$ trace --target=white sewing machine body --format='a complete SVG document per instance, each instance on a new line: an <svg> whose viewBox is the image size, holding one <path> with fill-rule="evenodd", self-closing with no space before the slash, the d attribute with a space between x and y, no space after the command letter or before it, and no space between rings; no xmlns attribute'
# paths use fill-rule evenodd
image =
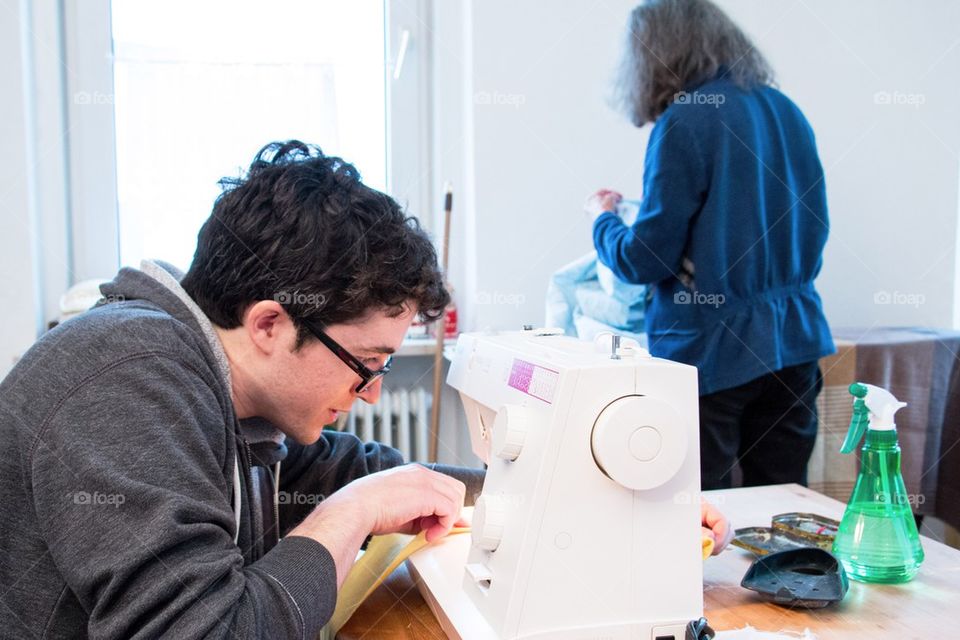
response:
<svg viewBox="0 0 960 640"><path fill-rule="evenodd" d="M414 573L427 583L421 589L448 589L451 585L429 585L436 558L459 558L463 592L476 610L463 613L465 598L442 613L462 638L535 639L684 639L685 624L702 616L702 559L701 554L697 378L694 367L652 358L640 349L620 349L621 359L612 359L610 349L568 337L528 331L495 335L461 334L447 381L460 392L467 415L473 450L489 465L484 486L474 510L472 539L464 568L462 556L448 549L425 550L412 560Z"/></svg>

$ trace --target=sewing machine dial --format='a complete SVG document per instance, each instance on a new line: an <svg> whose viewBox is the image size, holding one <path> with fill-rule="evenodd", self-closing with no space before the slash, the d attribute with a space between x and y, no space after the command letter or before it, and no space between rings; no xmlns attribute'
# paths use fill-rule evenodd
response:
<svg viewBox="0 0 960 640"><path fill-rule="evenodd" d="M495 551L498 547L502 538L506 519L506 502L500 495L489 495L483 494L477 500L474 507L471 533L474 546L487 551Z"/></svg>
<svg viewBox="0 0 960 640"><path fill-rule="evenodd" d="M508 461L514 461L519 457L527 434L530 430L535 418L528 408L517 405L505 405L498 412L493 426L491 438L491 451L499 457Z"/></svg>
<svg viewBox="0 0 960 640"><path fill-rule="evenodd" d="M591 436L591 446L595 461L604 474L619 484L634 490L648 490L660 486L670 480L681 467L687 455L688 441L687 427L675 409L664 401L646 396L628 396L614 401L601 412L596 421Z"/></svg>

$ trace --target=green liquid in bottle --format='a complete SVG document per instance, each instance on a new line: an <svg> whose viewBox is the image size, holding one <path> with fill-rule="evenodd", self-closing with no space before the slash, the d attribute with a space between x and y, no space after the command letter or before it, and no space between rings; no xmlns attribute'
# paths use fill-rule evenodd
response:
<svg viewBox="0 0 960 640"><path fill-rule="evenodd" d="M915 525L911 529L902 525L908 519L913 520L913 515L908 505L901 506L867 505L855 507L851 506L838 532L833 553L840 558L845 570L850 578L866 582L891 583L906 582L915 576L924 557Z"/></svg>
<svg viewBox="0 0 960 640"><path fill-rule="evenodd" d="M887 583L906 582L915 576L923 560L924 556L909 499L900 471L900 451L895 430L883 431L868 431L862 451L861 471L835 540L833 550L850 578L864 582Z"/></svg>

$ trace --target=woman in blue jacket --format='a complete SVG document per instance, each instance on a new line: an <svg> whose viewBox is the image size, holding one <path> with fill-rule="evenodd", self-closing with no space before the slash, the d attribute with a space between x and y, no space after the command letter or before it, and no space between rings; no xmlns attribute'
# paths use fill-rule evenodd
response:
<svg viewBox="0 0 960 640"><path fill-rule="evenodd" d="M627 227L614 212L621 194L602 189L588 199L587 211L596 216L592 236L601 261L628 283L649 284L653 294L645 316L651 354L698 366L700 381L701 482L705 489L730 487L732 470L739 462L745 486L806 481L806 468L817 433L816 397L823 383L817 360L835 351L815 283L829 229L823 171L810 125L794 103L774 87L771 69L743 32L717 7L706 0L649 0L633 10L620 88L623 106L636 126L654 123L646 152L641 210L634 225Z"/></svg>

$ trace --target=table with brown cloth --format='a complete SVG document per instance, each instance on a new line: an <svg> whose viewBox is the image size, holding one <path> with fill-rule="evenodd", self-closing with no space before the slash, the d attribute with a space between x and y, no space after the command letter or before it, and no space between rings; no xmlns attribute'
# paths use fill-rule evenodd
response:
<svg viewBox="0 0 960 640"><path fill-rule="evenodd" d="M850 424L853 398L847 390L850 383L858 381L885 388L908 405L897 413L896 420L902 453L902 472L915 513L938 517L955 528L960 528L960 421L960 332L939 329L874 327L833 330L838 352L820 361L824 376L824 387L818 400L820 431L810 464L808 481L811 488L842 501L848 500L858 471L858 456L840 454L839 450Z"/></svg>

